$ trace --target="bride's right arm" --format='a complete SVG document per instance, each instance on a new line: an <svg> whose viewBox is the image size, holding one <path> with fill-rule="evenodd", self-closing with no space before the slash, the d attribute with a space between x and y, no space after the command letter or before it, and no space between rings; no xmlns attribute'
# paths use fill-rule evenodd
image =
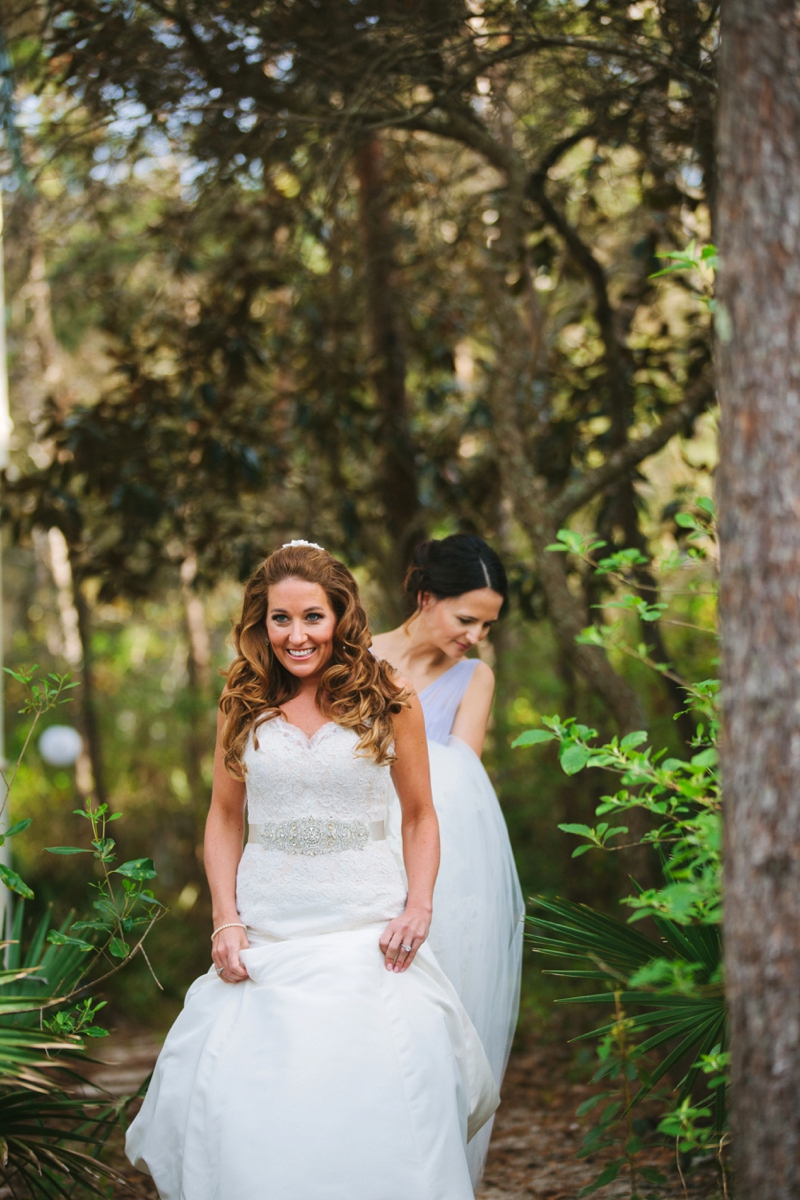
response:
<svg viewBox="0 0 800 1200"><path fill-rule="evenodd" d="M248 947L245 929L236 926L240 921L236 906L236 875L243 848L245 804L246 794L244 783L233 779L225 768L221 743L221 733L224 717L220 711L218 717L212 798L205 829L204 862L211 893L214 930L223 925L232 925L218 933L212 944L212 957L216 967L224 969L221 977L227 982L238 982L247 978L247 972L239 959L239 951Z"/></svg>

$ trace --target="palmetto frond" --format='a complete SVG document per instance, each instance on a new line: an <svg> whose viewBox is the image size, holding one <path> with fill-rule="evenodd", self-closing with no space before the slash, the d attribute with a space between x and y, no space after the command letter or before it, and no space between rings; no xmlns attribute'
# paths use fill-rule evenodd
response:
<svg viewBox="0 0 800 1200"><path fill-rule="evenodd" d="M570 978L603 981L605 989L569 999L571 1003L613 1003L616 991L630 1018L632 1033L644 1035L637 1048L640 1055L662 1047L668 1051L633 1100L634 1104L687 1055L692 1063L680 1084L679 1103L691 1092L699 1071L698 1059L726 1041L726 1013L721 976L721 940L717 926L680 926L666 919L654 919L662 939L658 943L632 927L585 906L565 900L539 897L531 901L535 913L528 917L529 937L537 953L589 963L588 967L560 968L547 972ZM630 986L630 980L659 959L686 968L692 983L682 994L673 989ZM613 1028L613 1021L581 1036L585 1038L604 1036ZM720 1094L718 1118L722 1120Z"/></svg>
<svg viewBox="0 0 800 1200"><path fill-rule="evenodd" d="M80 1038L50 1034L42 1025L43 1006L66 995L79 983L86 967L86 957L72 946L51 945L45 940L50 926L49 913L41 919L24 955L20 943L23 916L21 903L16 911L6 969L0 970L0 1178L16 1198L71 1196L76 1185L97 1196L107 1196L104 1180L119 1180L115 1172L98 1161L97 1156L119 1120L121 1103L103 1098L85 1098L69 1090L75 1082L86 1083L78 1068L88 1062Z"/></svg>

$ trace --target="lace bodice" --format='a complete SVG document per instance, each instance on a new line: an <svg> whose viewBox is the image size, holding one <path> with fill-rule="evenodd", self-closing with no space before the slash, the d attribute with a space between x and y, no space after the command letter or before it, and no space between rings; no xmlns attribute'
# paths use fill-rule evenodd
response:
<svg viewBox="0 0 800 1200"><path fill-rule="evenodd" d="M279 821L315 816L344 820L360 818L371 821L383 818L389 784L389 771L372 760L355 753L359 738L355 732L329 722L309 738L297 727L279 717L259 725L245 752L248 821L253 822Z"/></svg>
<svg viewBox="0 0 800 1200"><path fill-rule="evenodd" d="M342 834L384 819L390 782L389 768L356 753L358 734L331 722L323 726L311 737L279 717L260 724L245 751L248 820L251 826L269 827L272 835L262 843L248 841L237 874L237 904L242 921L258 935L281 938L357 927L397 916L406 901L399 869L386 843ZM329 828L337 831L336 852L318 854L289 851L289 838L279 835L290 824L299 829Z"/></svg>

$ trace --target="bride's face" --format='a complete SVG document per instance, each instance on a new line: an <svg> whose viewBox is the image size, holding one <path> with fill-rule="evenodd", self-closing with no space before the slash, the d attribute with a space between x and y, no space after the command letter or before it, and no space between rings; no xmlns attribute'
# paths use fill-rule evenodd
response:
<svg viewBox="0 0 800 1200"><path fill-rule="evenodd" d="M450 657L458 659L464 657L471 648L487 637L492 625L498 618L503 601L501 596L491 588L483 588L465 593L457 597L437 598L426 592L420 598L420 615L425 624L425 633L437 647Z"/></svg>
<svg viewBox="0 0 800 1200"><path fill-rule="evenodd" d="M300 679L319 675L329 663L333 652L333 638L337 619L322 585L295 578L287 578L269 588L266 622L267 635L275 655L285 668Z"/></svg>

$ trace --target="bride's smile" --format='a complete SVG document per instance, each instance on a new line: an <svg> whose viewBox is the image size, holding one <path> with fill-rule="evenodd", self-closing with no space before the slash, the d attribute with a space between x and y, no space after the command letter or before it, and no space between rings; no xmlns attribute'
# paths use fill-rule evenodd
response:
<svg viewBox="0 0 800 1200"><path fill-rule="evenodd" d="M322 673L331 660L336 617L323 588L318 584L295 578L288 578L270 587L266 624L269 641L276 658L291 673L303 679L313 678Z"/></svg>

